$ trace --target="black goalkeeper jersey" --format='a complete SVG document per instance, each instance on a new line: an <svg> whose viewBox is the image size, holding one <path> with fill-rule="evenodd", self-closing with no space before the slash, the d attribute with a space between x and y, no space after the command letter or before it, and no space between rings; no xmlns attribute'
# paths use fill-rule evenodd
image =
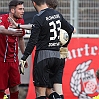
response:
<svg viewBox="0 0 99 99"><path fill-rule="evenodd" d="M24 57L28 57L31 54L34 47L36 44L36 49L37 51L42 50L48 50L55 51L59 51L60 45L59 37L60 29L61 28L67 31L67 33L71 36L72 33L74 29L74 27L68 23L58 11L48 8L43 10L42 10L37 14L34 16L32 24L33 24L33 29L32 27L31 35L29 39L29 43L28 41L27 46L24 53Z"/></svg>

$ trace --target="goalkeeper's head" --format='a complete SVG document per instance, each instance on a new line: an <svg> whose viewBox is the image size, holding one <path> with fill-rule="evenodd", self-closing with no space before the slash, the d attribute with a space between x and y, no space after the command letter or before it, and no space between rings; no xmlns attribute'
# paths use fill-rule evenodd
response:
<svg viewBox="0 0 99 99"><path fill-rule="evenodd" d="M56 9L56 8L58 5L58 1L56 0L46 0L46 2L49 8L51 8Z"/></svg>

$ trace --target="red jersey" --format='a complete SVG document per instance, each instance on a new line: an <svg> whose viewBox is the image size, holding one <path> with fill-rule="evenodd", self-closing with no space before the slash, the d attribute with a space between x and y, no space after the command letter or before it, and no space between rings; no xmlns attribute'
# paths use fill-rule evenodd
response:
<svg viewBox="0 0 99 99"><path fill-rule="evenodd" d="M7 35L1 34L0 35L0 61L7 62L14 62L18 61L18 37L14 36ZM4 14L0 16L0 25L3 25L7 30L9 28L10 24L8 17L9 17L9 14ZM24 20L23 19L19 19L15 22L22 24L24 24ZM25 32L24 29L23 31L24 31L23 34L24 36Z"/></svg>

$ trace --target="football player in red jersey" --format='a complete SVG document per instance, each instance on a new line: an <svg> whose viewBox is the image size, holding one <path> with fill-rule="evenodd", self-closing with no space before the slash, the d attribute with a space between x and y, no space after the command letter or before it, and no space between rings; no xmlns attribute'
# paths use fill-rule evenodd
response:
<svg viewBox="0 0 99 99"><path fill-rule="evenodd" d="M13 0L11 2L10 0L9 7L9 12L8 14L4 14L0 15L0 99L3 99L5 89L9 88L10 92L10 99L18 99L18 86L20 83L20 75L18 65L19 67L18 54L18 44L19 42L19 46L22 53L24 52L25 45L23 37L25 33L26 32L22 29L16 28L18 29L13 29L9 26L11 26L11 23L9 21L9 17L10 17L16 22L20 24L24 24L23 16L24 12L24 8L23 3L24 3L23 1ZM26 65L27 67L27 64Z"/></svg>

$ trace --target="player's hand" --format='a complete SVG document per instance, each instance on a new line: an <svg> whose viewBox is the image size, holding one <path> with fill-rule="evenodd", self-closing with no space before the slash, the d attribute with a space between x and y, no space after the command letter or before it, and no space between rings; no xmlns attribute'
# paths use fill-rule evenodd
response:
<svg viewBox="0 0 99 99"><path fill-rule="evenodd" d="M60 47L60 58L67 58L68 56L68 48L66 47Z"/></svg>
<svg viewBox="0 0 99 99"><path fill-rule="evenodd" d="M20 74L23 74L24 76L24 71L26 63L26 61L22 60L20 60L19 64Z"/></svg>
<svg viewBox="0 0 99 99"><path fill-rule="evenodd" d="M9 34L9 35L16 36L22 36L23 34L23 33L22 29L14 29L10 27L8 28Z"/></svg>
<svg viewBox="0 0 99 99"><path fill-rule="evenodd" d="M96 76L99 81L99 68L96 72Z"/></svg>
<svg viewBox="0 0 99 99"><path fill-rule="evenodd" d="M16 29L16 32L15 30L12 36L22 36L23 34L23 33L22 29Z"/></svg>
<svg viewBox="0 0 99 99"><path fill-rule="evenodd" d="M8 18L10 22L11 23L13 28L17 28L18 27L18 23L17 23L10 17Z"/></svg>
<svg viewBox="0 0 99 99"><path fill-rule="evenodd" d="M9 28L11 28L15 29L17 28L13 25L10 25Z"/></svg>

